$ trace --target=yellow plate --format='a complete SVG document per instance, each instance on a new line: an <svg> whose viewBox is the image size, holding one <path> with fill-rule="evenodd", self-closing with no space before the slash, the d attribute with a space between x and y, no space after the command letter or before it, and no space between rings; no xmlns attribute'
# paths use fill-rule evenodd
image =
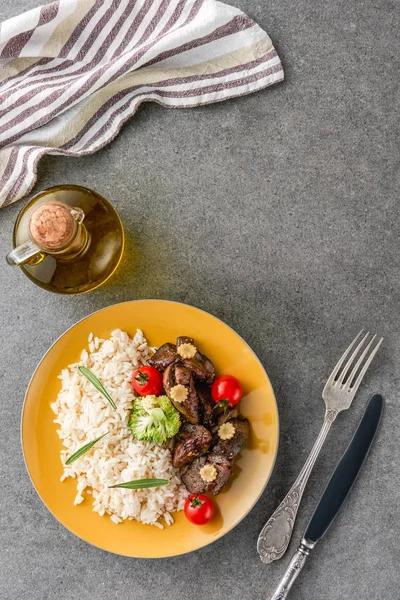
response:
<svg viewBox="0 0 400 600"><path fill-rule="evenodd" d="M151 558L172 556L196 550L223 536L239 523L257 502L267 483L274 465L278 443L278 413L275 398L269 379L260 362L246 343L229 327L213 316L191 306L162 300L144 300L118 304L101 310L80 321L60 337L46 354L35 371L27 391L22 416L22 445L28 471L38 494L55 517L72 532L84 540L104 550L132 557ZM194 338L202 352L209 356L214 363L218 374L230 373L242 381L245 394L241 402L241 413L250 419L252 430L251 439L235 463L234 475L223 493L215 498L216 515L210 524L200 527L189 523L181 512L175 514L175 524L162 530L153 526L130 521L115 525L108 516L101 517L93 512L90 495L79 507L72 504L77 491L75 479L68 479L61 484L62 467L59 453L62 447L57 434L50 405L59 393L60 385L57 375L69 364L78 361L82 349L87 347L88 334L92 332L99 337L107 337L117 327L133 335L138 327L142 329L150 345L158 346L167 341L174 341L178 335L186 335Z"/></svg>

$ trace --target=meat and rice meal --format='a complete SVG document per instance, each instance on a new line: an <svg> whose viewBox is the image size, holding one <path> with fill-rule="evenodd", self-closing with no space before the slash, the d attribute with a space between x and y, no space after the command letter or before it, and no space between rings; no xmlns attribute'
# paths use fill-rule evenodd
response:
<svg viewBox="0 0 400 600"><path fill-rule="evenodd" d="M68 366L60 375L62 388L56 400L51 406L56 416L57 431L64 447L60 454L64 470L61 480L72 477L77 479L76 505L83 502L86 494L92 498L94 511L101 515L108 514L116 524L128 519L161 527L174 521L171 513L182 510L192 523L204 524L212 519L214 512L213 503L206 493L217 495L222 491L231 476L235 458L246 444L250 429L248 420L240 416L238 406L243 394L240 382L231 375L216 377L213 362L200 352L191 337L178 337L175 344L167 342L158 349L149 347L143 334L139 329L132 340L126 332L115 330L107 340L89 336L89 351L83 349L80 362Z"/></svg>

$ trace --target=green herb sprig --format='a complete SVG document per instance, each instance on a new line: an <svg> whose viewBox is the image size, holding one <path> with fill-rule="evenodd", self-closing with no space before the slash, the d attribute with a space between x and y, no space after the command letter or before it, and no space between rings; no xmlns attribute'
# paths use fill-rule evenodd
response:
<svg viewBox="0 0 400 600"><path fill-rule="evenodd" d="M81 447L66 460L65 465L69 465L76 461L79 458L89 450L102 438L109 433L107 432Z"/></svg>
<svg viewBox="0 0 400 600"><path fill-rule="evenodd" d="M116 409L117 407L109 393L104 387L98 379L90 370L83 366L79 366L78 368L82 375L87 378L89 382L91 382L94 387L106 398L112 407L112 408Z"/></svg>
<svg viewBox="0 0 400 600"><path fill-rule="evenodd" d="M140 479L122 483L109 486L109 488L117 488L134 489L138 489L156 487L167 485L170 481L166 479L160 479L154 478L152 479Z"/></svg>

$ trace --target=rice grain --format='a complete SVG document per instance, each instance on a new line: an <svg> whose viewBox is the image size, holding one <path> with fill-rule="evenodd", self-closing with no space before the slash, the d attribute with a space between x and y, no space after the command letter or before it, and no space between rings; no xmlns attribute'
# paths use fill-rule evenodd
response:
<svg viewBox="0 0 400 600"><path fill-rule="evenodd" d="M75 506L86 500L93 501L93 510L101 516L108 514L116 525L126 519L163 527L160 518L168 525L173 523L172 513L183 509L188 494L179 477L179 471L173 467L170 448L134 439L128 427L129 414L134 400L131 384L132 373L137 366L145 365L155 349L149 347L142 331L138 329L132 340L127 333L118 329L112 332L110 339L101 339L90 334L88 341L89 353L85 348L81 354L81 360L63 369L60 376L62 387L55 402L50 405L56 416L54 421L58 426L57 432L64 447L60 454L64 470L61 481L69 477L76 478L77 494L74 501ZM111 485L142 478L161 478L170 480L166 486L139 490L109 489ZM107 389L117 406L115 411L103 396L77 369L81 365L90 369ZM71 465L65 465L66 459L81 446L107 432L106 436Z"/></svg>

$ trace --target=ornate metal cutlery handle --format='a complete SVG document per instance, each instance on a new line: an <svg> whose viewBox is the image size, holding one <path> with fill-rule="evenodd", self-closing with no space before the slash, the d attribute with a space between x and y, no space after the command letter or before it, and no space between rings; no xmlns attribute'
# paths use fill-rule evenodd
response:
<svg viewBox="0 0 400 600"><path fill-rule="evenodd" d="M274 593L270 598L270 600L285 600L292 586L303 567L309 555L311 546L308 546L306 541L303 539L297 551L293 557L282 579Z"/></svg>
<svg viewBox="0 0 400 600"><path fill-rule="evenodd" d="M257 549L262 561L267 564L279 559L283 556L290 542L298 509L307 481L332 424L336 418L338 411L334 410L327 410L322 428L304 466L289 492L264 526L258 538Z"/></svg>

